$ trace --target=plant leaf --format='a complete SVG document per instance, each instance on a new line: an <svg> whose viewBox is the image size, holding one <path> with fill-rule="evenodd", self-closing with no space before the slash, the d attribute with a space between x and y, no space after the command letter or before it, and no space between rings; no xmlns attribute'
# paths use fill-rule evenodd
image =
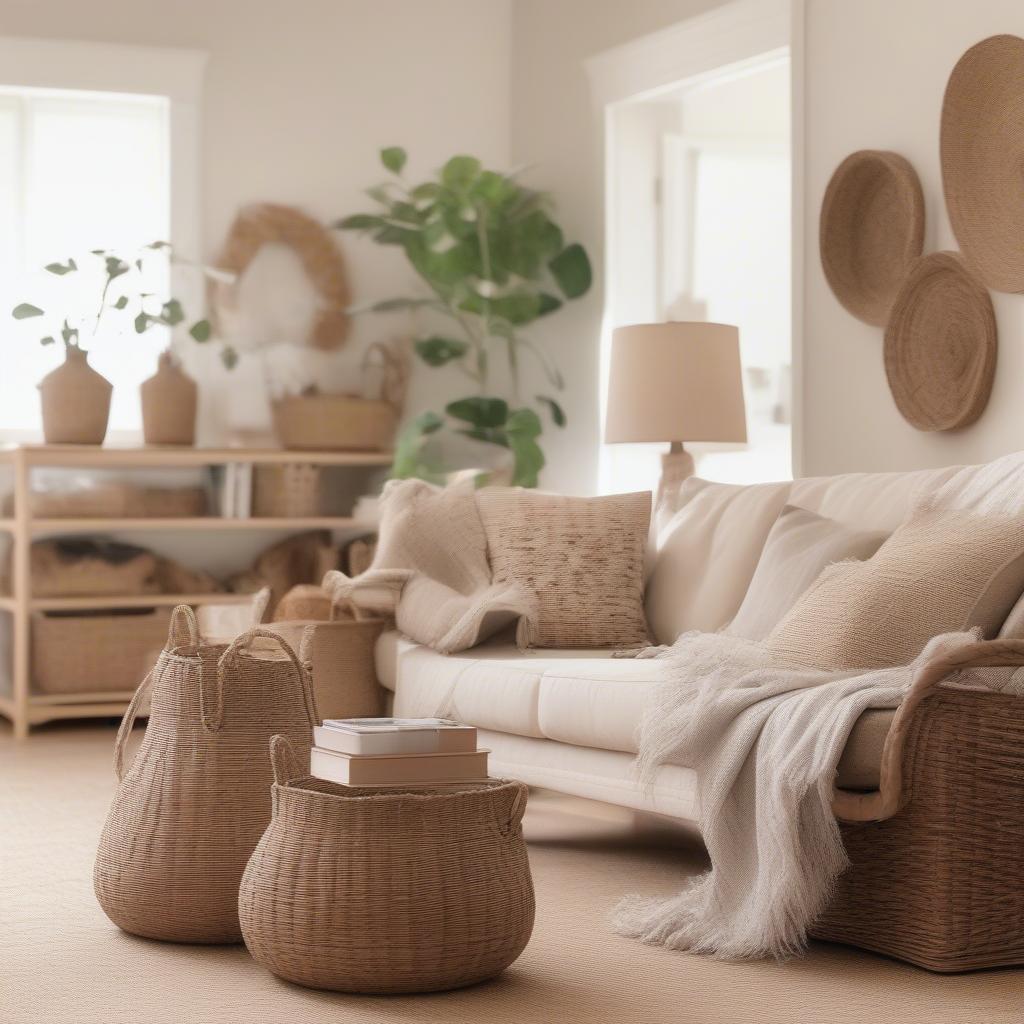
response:
<svg viewBox="0 0 1024 1024"><path fill-rule="evenodd" d="M396 298L379 301L370 306L369 309L374 312L389 312L409 310L419 308L427 305L431 305L435 300L423 298Z"/></svg>
<svg viewBox="0 0 1024 1024"><path fill-rule="evenodd" d="M548 408L553 422L557 427L565 427L567 420L564 411L558 402L554 399L548 396L542 395L537 395L536 399Z"/></svg>
<svg viewBox="0 0 1024 1024"><path fill-rule="evenodd" d="M143 248L157 251L171 248L170 243L162 240L158 240L144 246Z"/></svg>
<svg viewBox="0 0 1024 1024"><path fill-rule="evenodd" d="M383 148L380 152L381 161L385 168L395 174L400 174L405 165L407 159L407 155L405 149L401 147L394 146Z"/></svg>
<svg viewBox="0 0 1024 1024"><path fill-rule="evenodd" d="M433 367L439 367L464 356L468 349L468 343L460 340L438 336L433 336L417 340L414 346L416 352L424 362Z"/></svg>
<svg viewBox="0 0 1024 1024"><path fill-rule="evenodd" d="M73 342L77 344L79 336L79 332L77 328L71 327L67 319L65 318L62 325L61 334L62 339L67 346Z"/></svg>
<svg viewBox="0 0 1024 1024"><path fill-rule="evenodd" d="M418 475L420 468L420 452L428 437L442 427L444 422L438 414L428 411L414 418L400 431L396 443L395 454L391 472L393 477L403 479Z"/></svg>
<svg viewBox="0 0 1024 1024"><path fill-rule="evenodd" d="M510 436L519 435L524 437L535 438L541 434L543 429L541 422L536 412L529 408L522 408L512 412L508 417L506 428Z"/></svg>
<svg viewBox="0 0 1024 1024"><path fill-rule="evenodd" d="M239 358L237 351L232 346L225 346L220 353L221 360L226 369L231 370L237 365Z"/></svg>
<svg viewBox="0 0 1024 1024"><path fill-rule="evenodd" d="M69 258L65 263L54 262L46 265L44 269L52 274L60 276L76 271L78 268L73 258Z"/></svg>
<svg viewBox="0 0 1024 1024"><path fill-rule="evenodd" d="M335 229L344 230L372 230L382 227L384 222L381 217L369 214L354 214L334 222L330 225Z"/></svg>
<svg viewBox="0 0 1024 1024"><path fill-rule="evenodd" d="M55 339L51 336L47 336L40 339L40 344L44 346L55 344Z"/></svg>
<svg viewBox="0 0 1024 1024"><path fill-rule="evenodd" d="M463 435L482 442L494 444L507 448L509 447L509 440L507 432L502 428L460 428L456 432Z"/></svg>
<svg viewBox="0 0 1024 1024"><path fill-rule="evenodd" d="M197 343L204 343L208 341L212 334L212 328L209 319L202 319L193 324L188 333ZM235 359L237 362L237 354L235 354Z"/></svg>
<svg viewBox="0 0 1024 1024"><path fill-rule="evenodd" d="M120 310L124 309L127 305L129 300L127 296L121 295L113 304L113 308Z"/></svg>
<svg viewBox="0 0 1024 1024"><path fill-rule="evenodd" d="M179 323L185 319L185 315L180 301L173 298L163 304L161 312L161 320L168 326L173 326Z"/></svg>
<svg viewBox="0 0 1024 1024"><path fill-rule="evenodd" d="M561 300L554 296L545 292L541 292L539 298L539 309L537 315L538 317L546 315L558 310L563 304Z"/></svg>
<svg viewBox="0 0 1024 1024"><path fill-rule="evenodd" d="M17 320L21 320L33 317L44 315L43 310L29 303L21 303L12 310L12 317Z"/></svg>
<svg viewBox="0 0 1024 1024"><path fill-rule="evenodd" d="M134 319L134 328L137 334L142 334L148 329L154 319L144 312L140 312Z"/></svg>
<svg viewBox="0 0 1024 1024"><path fill-rule="evenodd" d="M548 266L560 289L567 298L578 298L588 291L592 282L592 272L588 256L580 244L575 243L568 246L550 261Z"/></svg>
<svg viewBox="0 0 1024 1024"><path fill-rule="evenodd" d="M448 415L468 423L477 428L491 428L504 426L508 419L509 411L507 402L503 399L480 396L474 396L449 403L445 410Z"/></svg>
<svg viewBox="0 0 1024 1024"><path fill-rule="evenodd" d="M444 185L458 192L465 192L481 172L481 162L474 157L465 155L458 155L451 158L442 169L441 176Z"/></svg>
<svg viewBox="0 0 1024 1024"><path fill-rule="evenodd" d="M105 260L105 266L109 281L125 274L130 270L130 265L115 256L107 256Z"/></svg>

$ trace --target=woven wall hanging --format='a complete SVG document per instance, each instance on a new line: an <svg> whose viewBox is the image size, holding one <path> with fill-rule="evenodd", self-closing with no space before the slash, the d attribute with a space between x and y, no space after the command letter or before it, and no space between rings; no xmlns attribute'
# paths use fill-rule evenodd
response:
<svg viewBox="0 0 1024 1024"><path fill-rule="evenodd" d="M819 238L822 267L833 292L847 311L864 322L884 327L889 311L912 262L922 254L925 218L921 184L910 162L893 152L863 149L848 156L836 169L827 187L821 208Z"/></svg>
<svg viewBox="0 0 1024 1024"><path fill-rule="evenodd" d="M1006 292L1024 292L1024 87L1024 39L1010 35L998 35L983 40L965 52L952 71L946 88L941 116L940 151L944 191L951 224L965 258L987 287Z"/></svg>
<svg viewBox="0 0 1024 1024"><path fill-rule="evenodd" d="M993 382L997 352L997 333L993 306L987 289L971 274L958 252L937 252L921 258L914 264L893 305L885 333L884 362L889 385L900 412L915 427L929 432L965 427L977 420L987 404Z"/></svg>
<svg viewBox="0 0 1024 1024"><path fill-rule="evenodd" d="M342 346L348 334L349 318L346 311L352 300L343 256L334 238L322 225L296 208L268 203L244 206L236 216L223 247L215 262L217 267L241 276L263 246L272 243L283 244L295 252L306 274L321 298L323 304L304 343L320 350L332 350ZM233 309L237 302L237 284L210 279L209 288L210 303L221 333L218 310Z"/></svg>

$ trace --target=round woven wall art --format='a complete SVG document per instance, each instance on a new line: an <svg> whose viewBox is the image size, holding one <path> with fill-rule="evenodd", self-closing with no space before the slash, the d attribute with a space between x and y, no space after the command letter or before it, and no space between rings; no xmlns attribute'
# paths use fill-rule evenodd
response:
<svg viewBox="0 0 1024 1024"><path fill-rule="evenodd" d="M911 263L922 254L925 222L923 193L918 176L909 162L894 152L862 149L848 156L836 169L827 187L821 209L819 228L820 253L825 276L839 301L853 316L872 325L883 326Z"/></svg>
<svg viewBox="0 0 1024 1024"><path fill-rule="evenodd" d="M264 245L274 243L286 246L295 252L307 276L321 297L322 306L305 341L308 346L330 351L341 346L346 339L349 327L350 290L343 256L334 238L321 224L296 208L277 204L261 203L243 207L236 216L215 265L240 277ZM236 284L210 279L209 293L215 319L219 308L232 309L236 302Z"/></svg>
<svg viewBox="0 0 1024 1024"><path fill-rule="evenodd" d="M1024 39L1010 35L999 35L983 40L965 52L955 66L946 87L941 117L940 154L946 203L954 233L966 260L989 288L1006 292L1024 292L1024 133Z"/></svg>
<svg viewBox="0 0 1024 1024"><path fill-rule="evenodd" d="M920 258L913 266L893 305L884 340L884 362L889 385L900 413L916 428L927 431L950 430L967 426L977 420L988 402L996 367L997 337L995 316L989 292L971 273L958 252L939 252Z"/></svg>

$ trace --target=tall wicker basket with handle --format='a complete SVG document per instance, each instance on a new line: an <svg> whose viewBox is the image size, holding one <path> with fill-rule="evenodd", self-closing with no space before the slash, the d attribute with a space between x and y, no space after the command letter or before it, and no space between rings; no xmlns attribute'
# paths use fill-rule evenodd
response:
<svg viewBox="0 0 1024 1024"><path fill-rule="evenodd" d="M226 645L202 646L195 617L187 606L175 608L167 646L129 705L116 740L115 767L120 783L102 832L94 870L94 890L106 915L123 930L146 937L181 942L218 943L239 941L238 888L244 867L271 817L271 772L265 751L271 735L283 733L303 754L309 750L312 726L318 721L308 676L289 646L274 634L253 628ZM151 710L145 738L131 767L124 772L124 751L137 711L151 690Z"/></svg>
<svg viewBox="0 0 1024 1024"><path fill-rule="evenodd" d="M274 817L246 869L238 899L245 942L255 960L282 978L315 988L368 993L426 992L466 986L497 975L516 959L530 939L534 917L534 895L521 823L528 793L522 783L491 780L446 790L408 791L340 786L300 773L289 740L275 736L271 748L274 771Z"/></svg>

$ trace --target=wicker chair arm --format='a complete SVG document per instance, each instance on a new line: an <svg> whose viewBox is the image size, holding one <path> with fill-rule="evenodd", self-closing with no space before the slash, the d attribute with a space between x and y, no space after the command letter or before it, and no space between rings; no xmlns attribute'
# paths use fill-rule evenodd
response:
<svg viewBox="0 0 1024 1024"><path fill-rule="evenodd" d="M836 790L833 797L832 808L837 818L848 821L880 821L892 817L906 802L903 783L904 754L914 717L922 702L932 689L957 671L968 668L1024 666L1024 640L999 639L970 644L954 652L933 658L919 668L906 696L896 712L882 751L879 790L864 794Z"/></svg>

